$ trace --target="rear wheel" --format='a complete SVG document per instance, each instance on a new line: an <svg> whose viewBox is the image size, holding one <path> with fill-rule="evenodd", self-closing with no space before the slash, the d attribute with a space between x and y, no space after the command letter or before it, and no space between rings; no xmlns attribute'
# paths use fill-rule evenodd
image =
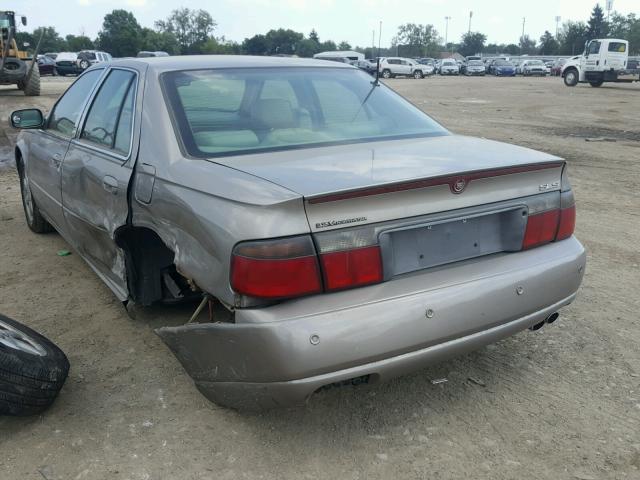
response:
<svg viewBox="0 0 640 480"><path fill-rule="evenodd" d="M392 78L391 77L392 75L390 70L386 69L384 69L382 73L382 77L386 79Z"/></svg>
<svg viewBox="0 0 640 480"><path fill-rule="evenodd" d="M579 79L577 70L573 68L567 70L564 75L564 82L566 86L573 87L577 85Z"/></svg>
<svg viewBox="0 0 640 480"><path fill-rule="evenodd" d="M82 70L86 70L90 65L88 61L83 59L83 60L80 61L79 65Z"/></svg>
<svg viewBox="0 0 640 480"><path fill-rule="evenodd" d="M593 81L589 82L592 87L601 87L604 82L604 81L600 79L601 80Z"/></svg>
<svg viewBox="0 0 640 480"><path fill-rule="evenodd" d="M415 71L413 75L415 79L419 79L423 78L423 75L421 71Z"/></svg>
<svg viewBox="0 0 640 480"><path fill-rule="evenodd" d="M25 217L28 226L34 233L48 233L54 231L53 227L42 216L33 198L30 188L29 182L24 171L23 165L19 163L19 171L21 195Z"/></svg>

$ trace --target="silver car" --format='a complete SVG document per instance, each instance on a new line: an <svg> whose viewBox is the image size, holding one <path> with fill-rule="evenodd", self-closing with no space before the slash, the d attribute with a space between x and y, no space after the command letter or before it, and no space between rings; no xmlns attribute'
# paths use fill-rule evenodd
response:
<svg viewBox="0 0 640 480"><path fill-rule="evenodd" d="M213 322L192 322L156 330L204 394L216 403L238 408L259 408L302 404L318 389L331 385L374 384L555 320L559 309L575 300L587 260L582 246L574 236L575 204L564 160L551 155L494 141L453 135L389 88L353 66L308 59L226 56L200 56L132 59L91 67L74 82L45 118L38 109L14 111L10 122L21 131L15 151L27 224L36 233L57 230L128 307L201 298L216 305Z"/></svg>

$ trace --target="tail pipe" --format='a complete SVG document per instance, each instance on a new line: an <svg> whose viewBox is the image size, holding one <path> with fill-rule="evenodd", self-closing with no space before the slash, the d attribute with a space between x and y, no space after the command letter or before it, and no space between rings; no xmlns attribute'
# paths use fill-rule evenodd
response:
<svg viewBox="0 0 640 480"><path fill-rule="evenodd" d="M557 312L553 312L555 313L550 314L546 319L540 322L529 327L529 330L534 331L538 330L544 326L546 324L551 324L555 322L559 317L559 313Z"/></svg>

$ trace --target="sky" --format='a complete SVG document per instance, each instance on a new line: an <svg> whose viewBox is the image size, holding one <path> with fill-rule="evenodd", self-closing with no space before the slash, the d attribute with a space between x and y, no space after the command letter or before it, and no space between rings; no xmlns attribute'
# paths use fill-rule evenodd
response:
<svg viewBox="0 0 640 480"><path fill-rule="evenodd" d="M207 10L218 23L215 35L240 42L245 38L276 28L289 28L307 35L314 28L322 40L347 41L353 46L371 46L374 35L377 45L380 21L382 25L381 43L383 47L389 45L400 24L411 23L433 24L443 38L445 37L445 17L449 16L448 41L457 41L469 28L469 15L472 11L471 30L486 33L489 43L518 43L525 17L525 33L537 40L546 29L555 34L557 16L561 16L561 22L568 20L587 20L596 1L592 0L393 0L207 0L79 0L13 0L1 2L0 8L10 8L28 17L27 32L38 26L54 26L61 35L83 33L92 38L97 36L105 14L116 8L122 8L131 11L142 26L153 27L154 21L168 17L171 11L179 6ZM613 10L623 14L633 13L640 14L640 0L613 0ZM605 9L605 0L599 3Z"/></svg>

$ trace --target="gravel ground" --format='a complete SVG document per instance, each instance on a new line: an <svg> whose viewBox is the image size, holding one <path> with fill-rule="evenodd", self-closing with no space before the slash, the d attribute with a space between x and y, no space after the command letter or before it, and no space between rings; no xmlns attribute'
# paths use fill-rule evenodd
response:
<svg viewBox="0 0 640 480"><path fill-rule="evenodd" d="M0 171L0 311L41 331L65 349L72 365L70 376L56 404L40 418L0 418L0 476L3 480L112 479L244 479L320 478L343 479L397 478L580 479L640 479L640 355L639 351L640 221L640 84L566 88L557 78L432 78L421 80L390 80L389 84L456 133L486 137L551 152L568 159L578 207L577 235L588 249L589 259L584 283L577 302L562 311L559 321L535 333L525 332L471 354L380 386L334 389L314 396L306 408L246 415L211 405L201 396L152 328L182 322L189 313L187 308L153 308L136 321L130 320L117 300L76 254L60 258L55 252L68 246L59 236L30 234L23 220L17 177L11 168ZM49 107L69 81L46 78L43 83L44 96L29 100L13 89L0 87L0 116L6 119L10 110L29 104ZM0 170L15 135L0 125ZM448 382L435 385L430 380L447 377Z"/></svg>

